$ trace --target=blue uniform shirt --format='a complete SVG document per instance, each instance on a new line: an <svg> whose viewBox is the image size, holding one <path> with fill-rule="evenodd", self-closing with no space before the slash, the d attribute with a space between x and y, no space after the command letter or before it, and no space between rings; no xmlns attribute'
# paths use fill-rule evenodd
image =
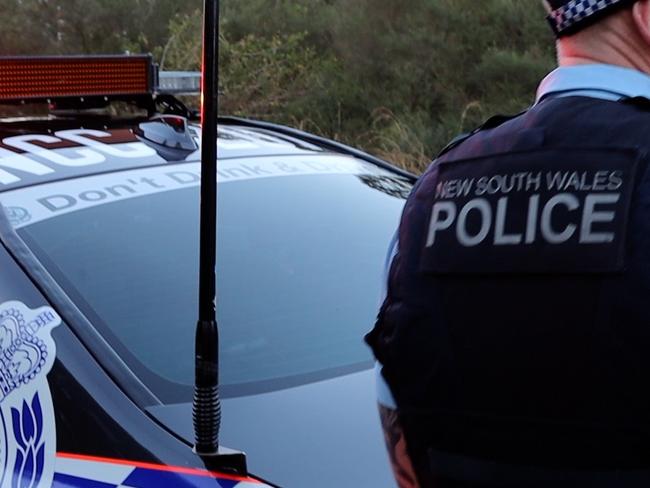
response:
<svg viewBox="0 0 650 488"><path fill-rule="evenodd" d="M558 68L550 73L540 84L537 92L536 104L550 97L582 96L617 101L623 98L640 97L650 98L650 76L636 70L617 66L601 64L588 64ZM381 365L377 364L376 370L378 403L390 408L396 408L396 403L389 388L380 372ZM391 241L385 265L384 276L384 283L387 283L391 262L398 249L397 233Z"/></svg>

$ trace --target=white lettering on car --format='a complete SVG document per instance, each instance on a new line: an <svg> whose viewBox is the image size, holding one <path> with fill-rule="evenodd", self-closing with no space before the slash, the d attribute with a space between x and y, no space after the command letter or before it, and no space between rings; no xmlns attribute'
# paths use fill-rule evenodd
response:
<svg viewBox="0 0 650 488"><path fill-rule="evenodd" d="M6 145L11 146L48 161L63 166L76 167L92 165L104 162L106 157L90 149L80 148L73 150L80 155L80 157L70 158L46 148L33 144L28 141L35 141L49 144L63 142L59 138L46 135L31 134L5 138L3 141Z"/></svg>
<svg viewBox="0 0 650 488"><path fill-rule="evenodd" d="M11 209L21 217L11 222L15 229L60 215L126 199L198 186L201 179L200 163L177 163L87 176L14 189L0 193L0 202L5 209ZM228 159L221 161L217 177L219 185L251 180L314 175L388 175L384 170L374 165L346 156L322 155L305 157L290 157L280 160L269 158L262 163L252 160ZM0 148L0 167L2 164L2 148ZM0 180L4 176L0 168Z"/></svg>
<svg viewBox="0 0 650 488"><path fill-rule="evenodd" d="M54 132L57 136L91 148L101 153L120 158L142 158L156 155L155 149L138 142L134 142L123 144L121 149L90 138L89 136L100 138L110 137L112 134L103 131L87 129L75 129L73 130L65 130ZM125 146L128 149L124 150Z"/></svg>
<svg viewBox="0 0 650 488"><path fill-rule="evenodd" d="M28 134L7 137L1 140L5 147L0 147L0 186L20 183L26 175L41 176L54 173L58 170L80 168L109 162L109 158L116 160L128 160L154 158L158 155L154 149L134 139L130 142L108 143L97 139L107 139L114 136L109 132L90 129L58 130L54 135L44 134Z"/></svg>
<svg viewBox="0 0 650 488"><path fill-rule="evenodd" d="M53 169L47 166L22 155L0 147L0 184L7 185L21 181L19 177L1 168L8 168L14 170L40 176L54 172Z"/></svg>

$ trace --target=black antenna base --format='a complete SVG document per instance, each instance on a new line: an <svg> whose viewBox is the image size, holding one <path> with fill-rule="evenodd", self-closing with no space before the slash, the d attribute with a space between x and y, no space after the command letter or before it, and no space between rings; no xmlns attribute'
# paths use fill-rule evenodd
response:
<svg viewBox="0 0 650 488"><path fill-rule="evenodd" d="M247 476L248 474L247 461L245 453L220 446L215 454L207 455L202 455L197 452L200 456L207 470L215 472L226 473L231 473L243 476Z"/></svg>
<svg viewBox="0 0 650 488"><path fill-rule="evenodd" d="M216 320L199 320L197 324L196 345L196 372L193 411L193 419L195 431L195 451L202 456L214 456L218 454L219 442L219 432L221 421L221 411L218 387L218 365L217 361L218 349L218 336Z"/></svg>

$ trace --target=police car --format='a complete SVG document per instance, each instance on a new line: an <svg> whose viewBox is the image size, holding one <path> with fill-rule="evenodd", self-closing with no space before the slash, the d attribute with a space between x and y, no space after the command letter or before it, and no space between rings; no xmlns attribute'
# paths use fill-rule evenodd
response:
<svg viewBox="0 0 650 488"><path fill-rule="evenodd" d="M394 486L376 413L370 356L361 339L374 320L380 294L382 262L414 177L368 155L336 143L284 127L232 118L219 119L217 279L221 352L222 446L218 457L209 465L192 450L192 386L194 379L194 331L197 302L200 129L192 112L163 90L150 56L94 57L0 58L0 103L21 114L0 119L0 487L115 487Z"/></svg>

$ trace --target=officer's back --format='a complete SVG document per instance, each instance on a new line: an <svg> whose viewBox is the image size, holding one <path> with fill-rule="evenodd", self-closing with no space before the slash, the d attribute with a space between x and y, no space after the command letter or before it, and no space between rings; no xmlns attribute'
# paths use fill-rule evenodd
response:
<svg viewBox="0 0 650 488"><path fill-rule="evenodd" d="M650 78L638 71L590 64L562 69L544 81L537 105L516 118L490 120L485 127L446 150L420 179L406 206L399 232L399 251L391 266L387 297L370 340L397 403L410 454L423 485L447 479L508 486L626 486L647 485L649 476L631 470L650 467L650 236L650 179L646 176L650 153L650 96ZM610 30L643 18L650 34L650 1L604 2L554 2L558 33L569 35L613 9L635 4L580 34L583 40L605 24ZM584 15L569 24L566 4L592 5L593 20ZM650 70L650 41L639 35L634 41L648 42L640 56ZM561 52L571 41L560 42ZM620 83L604 80L611 75Z"/></svg>

